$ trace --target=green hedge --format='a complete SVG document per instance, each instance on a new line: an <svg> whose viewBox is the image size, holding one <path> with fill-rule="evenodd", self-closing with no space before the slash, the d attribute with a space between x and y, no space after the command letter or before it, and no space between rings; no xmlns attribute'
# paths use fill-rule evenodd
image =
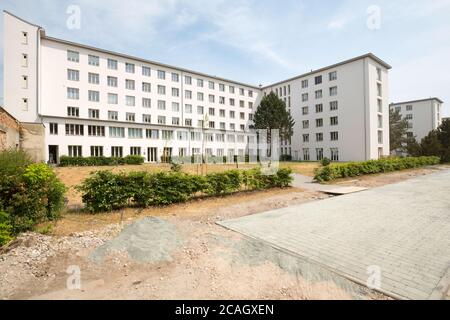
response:
<svg viewBox="0 0 450 320"><path fill-rule="evenodd" d="M129 206L147 207L153 205L167 205L187 201L199 195L217 196L236 192L244 189L249 190L263 189L289 186L292 181L292 169L282 168L273 175L263 175L260 169L254 169L246 171L231 170L219 173L212 173L205 176L196 175L179 172L165 172L151 173L147 172L115 173L108 171L98 171L93 173L76 188L82 193L82 200L87 210L93 213L123 208Z"/></svg>
<svg viewBox="0 0 450 320"><path fill-rule="evenodd" d="M393 158L388 158L377 160L373 160L362 162L355 162L343 164L334 164L322 167L315 170L315 180L320 182L329 181L340 178L353 177L368 174L372 174L395 171L429 165L433 165L441 163L439 157L432 156L430 157L415 157Z"/></svg>
<svg viewBox="0 0 450 320"><path fill-rule="evenodd" d="M128 164L126 165L140 164L144 163L144 157L137 155L129 155L123 158L113 157L77 157L61 156L59 166L65 167L68 166L106 166L123 165Z"/></svg>

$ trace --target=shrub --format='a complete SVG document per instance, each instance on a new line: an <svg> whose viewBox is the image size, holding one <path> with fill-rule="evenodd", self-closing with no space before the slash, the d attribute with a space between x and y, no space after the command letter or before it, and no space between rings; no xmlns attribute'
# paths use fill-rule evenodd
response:
<svg viewBox="0 0 450 320"><path fill-rule="evenodd" d="M292 161L292 155L284 154L282 155L280 155L280 161Z"/></svg>
<svg viewBox="0 0 450 320"><path fill-rule="evenodd" d="M377 160L371 160L363 162L355 162L343 164L335 164L319 168L315 170L315 180L320 182L329 181L339 178L353 177L365 174L371 174L395 171L429 165L434 165L439 163L441 158L432 156L430 157L416 157L394 158L385 158Z"/></svg>
<svg viewBox="0 0 450 320"><path fill-rule="evenodd" d="M170 170L173 172L181 172L182 168L181 164L173 162L171 164Z"/></svg>
<svg viewBox="0 0 450 320"><path fill-rule="evenodd" d="M128 164L129 165L140 164L144 163L144 157L137 155L129 155L123 158L113 157L75 157L61 156L59 166L65 167L68 166L111 166Z"/></svg>
<svg viewBox="0 0 450 320"><path fill-rule="evenodd" d="M326 166L330 165L331 164L331 160L329 158L325 157L321 160L321 165L325 167Z"/></svg>
<svg viewBox="0 0 450 320"><path fill-rule="evenodd" d="M262 189L288 186L292 182L291 169L280 169L275 175L262 175L260 168L247 171L232 170L220 173L212 173L205 176L193 175L180 172L160 172L156 173L140 172L123 173L115 174L109 171L98 171L91 174L77 189L82 192L82 199L88 211L93 212L109 211L131 205L146 207L152 205L168 205L174 203L187 201L197 195L204 194L213 196L226 194L239 191L245 186L249 189Z"/></svg>
<svg viewBox="0 0 450 320"><path fill-rule="evenodd" d="M11 233L13 228L8 214L6 212L0 211L0 246L2 246L8 243L13 238Z"/></svg>

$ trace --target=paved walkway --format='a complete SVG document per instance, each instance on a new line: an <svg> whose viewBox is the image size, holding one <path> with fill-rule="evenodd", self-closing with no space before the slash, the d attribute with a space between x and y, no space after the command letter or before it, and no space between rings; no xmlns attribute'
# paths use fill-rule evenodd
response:
<svg viewBox="0 0 450 320"><path fill-rule="evenodd" d="M355 192L359 192L367 189L368 188L354 187L343 186L335 185L326 185L314 182L312 177L305 176L300 174L294 174L294 179L291 186L295 187L313 191L318 191L326 193L337 194L346 194Z"/></svg>
<svg viewBox="0 0 450 320"><path fill-rule="evenodd" d="M398 298L415 299L441 299L447 290L450 283L450 169L440 172L361 192L298 205L232 220L220 222L221 225L251 237L265 241L278 248L307 258L359 283L373 287L382 292Z"/></svg>

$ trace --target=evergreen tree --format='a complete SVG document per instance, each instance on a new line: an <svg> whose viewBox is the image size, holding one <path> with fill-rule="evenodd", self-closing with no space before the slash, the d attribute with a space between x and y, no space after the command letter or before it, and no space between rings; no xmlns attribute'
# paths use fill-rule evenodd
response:
<svg viewBox="0 0 450 320"><path fill-rule="evenodd" d="M408 121L400 116L399 111L394 111L391 109L389 113L390 133L390 151L396 151L403 152L407 150L407 145L410 140L406 135L408 127Z"/></svg>

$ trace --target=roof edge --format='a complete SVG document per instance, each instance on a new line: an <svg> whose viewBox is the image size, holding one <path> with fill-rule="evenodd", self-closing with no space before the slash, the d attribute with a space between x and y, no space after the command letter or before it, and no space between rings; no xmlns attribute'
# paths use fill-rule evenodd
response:
<svg viewBox="0 0 450 320"><path fill-rule="evenodd" d="M402 102L390 103L390 107L392 105L397 105L411 103L421 102L435 100L442 104L445 102L436 97L431 97L429 98L421 99L406 101Z"/></svg>
<svg viewBox="0 0 450 320"><path fill-rule="evenodd" d="M37 25L26 20L14 14L7 10L3 10L3 13L6 14L7 14L25 23L35 27L39 29L44 29L41 26Z"/></svg>
<svg viewBox="0 0 450 320"><path fill-rule="evenodd" d="M272 84L262 87L262 90L281 84L314 74L320 72L334 68L343 65L356 61L367 58L370 58L374 60L389 70L393 67L372 53L368 53L363 55L359 56L337 63L324 67L296 76L286 79L288 80L279 81L273 84Z"/></svg>

